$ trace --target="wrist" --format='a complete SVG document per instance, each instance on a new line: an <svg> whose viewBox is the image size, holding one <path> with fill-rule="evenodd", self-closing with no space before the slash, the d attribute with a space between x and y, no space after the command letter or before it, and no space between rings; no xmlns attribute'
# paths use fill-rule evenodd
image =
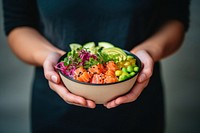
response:
<svg viewBox="0 0 200 133"><path fill-rule="evenodd" d="M48 47L47 45L47 47L43 49L37 50L37 52L34 52L33 58L33 62L35 62L34 65L38 66L42 66L47 57L50 53L58 53L60 56L64 54L65 52L61 50L56 48L57 47Z"/></svg>

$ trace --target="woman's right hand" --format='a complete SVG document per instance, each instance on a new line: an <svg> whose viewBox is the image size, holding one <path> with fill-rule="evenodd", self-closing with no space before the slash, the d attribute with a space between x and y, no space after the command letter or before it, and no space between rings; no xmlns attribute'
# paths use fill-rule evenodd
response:
<svg viewBox="0 0 200 133"><path fill-rule="evenodd" d="M71 104L79 106L91 108L95 108L96 104L92 101L84 98L83 97L72 94L63 84L61 81L59 74L55 71L54 67L58 61L60 57L65 53L63 52L62 54L60 53L53 52L48 55L43 64L44 71L45 77L48 80L50 88L58 94L63 100L69 104Z"/></svg>

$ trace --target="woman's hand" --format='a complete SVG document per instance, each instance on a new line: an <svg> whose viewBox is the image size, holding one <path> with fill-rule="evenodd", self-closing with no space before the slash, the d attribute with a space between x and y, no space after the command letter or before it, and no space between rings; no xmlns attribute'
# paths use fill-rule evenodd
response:
<svg viewBox="0 0 200 133"><path fill-rule="evenodd" d="M132 50L131 52L137 55L140 59L142 63L143 68L140 73L134 86L130 92L128 94L118 97L115 99L103 105L108 108L113 108L121 104L126 103L132 102L136 100L139 97L143 90L148 84L151 76L152 76L153 70L154 62L150 55L144 50L141 50L135 53Z"/></svg>
<svg viewBox="0 0 200 133"><path fill-rule="evenodd" d="M54 67L58 61L58 60L62 55L63 54L53 52L49 54L45 60L43 65L44 69L44 73L46 78L49 82L49 84L50 88L54 91L66 102L70 104L91 108L95 108L96 104L93 101L89 100L86 99L80 96L75 95L69 92L67 88L62 84L60 77L56 71L55 71Z"/></svg>

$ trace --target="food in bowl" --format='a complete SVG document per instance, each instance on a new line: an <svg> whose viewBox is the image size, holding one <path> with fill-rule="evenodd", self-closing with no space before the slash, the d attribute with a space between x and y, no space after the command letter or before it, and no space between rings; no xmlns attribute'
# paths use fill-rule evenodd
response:
<svg viewBox="0 0 200 133"><path fill-rule="evenodd" d="M105 84L123 81L135 75L139 70L139 68L136 63L136 59L132 56L131 55L127 55L126 52L121 49L105 43L102 46L102 42L98 45L98 48L94 45L91 45L95 43L86 43L88 44L82 46L77 44L71 44L70 46L72 50L66 54L63 60L59 61L60 62L56 65L56 69L60 70L62 73L70 78L74 79L78 81L83 82L94 84Z"/></svg>
<svg viewBox="0 0 200 133"><path fill-rule="evenodd" d="M57 65L56 64L56 69L57 69L65 86L73 93L95 101L95 103L100 104L107 102L112 99L118 96L127 93L131 89L135 82L138 74L141 68L141 63L139 59L134 55L129 52L116 47L112 44L105 42L100 42L97 47L93 41L84 45L76 44L70 44L71 51L62 56Z"/></svg>

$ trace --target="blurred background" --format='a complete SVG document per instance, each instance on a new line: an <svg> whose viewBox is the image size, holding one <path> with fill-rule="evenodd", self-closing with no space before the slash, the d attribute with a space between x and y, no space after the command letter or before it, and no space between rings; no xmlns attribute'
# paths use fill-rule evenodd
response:
<svg viewBox="0 0 200 133"><path fill-rule="evenodd" d="M162 61L162 72L165 89L166 115L166 133L200 133L200 76L200 59L198 59L200 56L200 0L192 0L190 8L191 12L191 17L190 28L186 35L184 43L181 49L175 54ZM23 63L18 59L14 55L7 44L5 36L3 30L3 24L2 1L0 0L0 77L1 75L0 82L0 133L30 133L30 123L29 118L30 104L31 88L30 90L33 74L33 67Z"/></svg>

